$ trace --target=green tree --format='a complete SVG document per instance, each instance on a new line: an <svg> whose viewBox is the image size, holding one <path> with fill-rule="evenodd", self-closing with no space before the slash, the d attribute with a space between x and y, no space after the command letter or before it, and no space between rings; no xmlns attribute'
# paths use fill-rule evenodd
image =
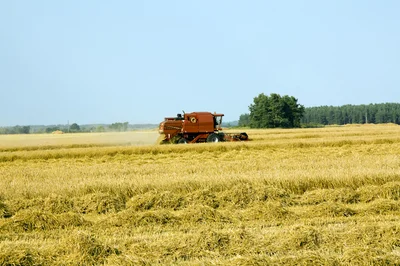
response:
<svg viewBox="0 0 400 266"><path fill-rule="evenodd" d="M112 124L108 127L113 131L127 131L128 127L128 122L120 123L122 122L117 122Z"/></svg>
<svg viewBox="0 0 400 266"><path fill-rule="evenodd" d="M279 127L284 128L289 128L300 127L300 121L304 113L304 106L297 103L297 99L292 96L285 95L282 98L279 94L273 93L268 96L262 93L255 97L253 103L249 107L250 112L249 117L249 123L250 127L257 128L275 128Z"/></svg>
<svg viewBox="0 0 400 266"><path fill-rule="evenodd" d="M70 128L70 132L79 132L80 130L80 126L76 123L72 123L74 124L71 124Z"/></svg>
<svg viewBox="0 0 400 266"><path fill-rule="evenodd" d="M250 115L248 113L240 115L239 121L238 122L238 126L249 126L250 124Z"/></svg>
<svg viewBox="0 0 400 266"><path fill-rule="evenodd" d="M272 122L271 109L269 102L269 97L262 93L263 94L261 94L254 98L254 103L249 106L250 114L250 127L257 128L262 128L271 127Z"/></svg>
<svg viewBox="0 0 400 266"><path fill-rule="evenodd" d="M104 126L100 125L99 127L98 125L95 131L98 132L105 132L105 130Z"/></svg>
<svg viewBox="0 0 400 266"><path fill-rule="evenodd" d="M46 133L51 133L55 131L60 130L60 128L58 127L47 127L45 130Z"/></svg>
<svg viewBox="0 0 400 266"><path fill-rule="evenodd" d="M29 134L30 132L30 126L22 126L20 132L20 134Z"/></svg>

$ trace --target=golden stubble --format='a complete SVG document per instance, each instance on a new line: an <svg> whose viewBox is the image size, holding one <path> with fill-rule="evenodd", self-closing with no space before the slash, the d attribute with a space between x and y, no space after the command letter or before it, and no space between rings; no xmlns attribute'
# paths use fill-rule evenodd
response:
<svg viewBox="0 0 400 266"><path fill-rule="evenodd" d="M22 141L19 136L3 137L0 148L0 218L0 263L16 264L29 257L38 264L158 264L287 264L308 263L310 259L317 264L373 264L383 260L395 264L399 262L400 166L400 128L396 125L362 125L311 129L238 130L248 132L251 141L242 142L184 145L156 145L150 142L148 132L142 133L143 141L137 134L107 135L115 141L107 142L96 134L72 134L58 143L50 135L32 136Z"/></svg>

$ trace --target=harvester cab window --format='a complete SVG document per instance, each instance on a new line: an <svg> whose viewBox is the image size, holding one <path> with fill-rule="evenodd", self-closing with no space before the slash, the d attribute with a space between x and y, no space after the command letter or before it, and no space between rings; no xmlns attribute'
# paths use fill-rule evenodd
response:
<svg viewBox="0 0 400 266"><path fill-rule="evenodd" d="M213 117L214 123L214 128L216 128L218 124L218 122L215 116Z"/></svg>

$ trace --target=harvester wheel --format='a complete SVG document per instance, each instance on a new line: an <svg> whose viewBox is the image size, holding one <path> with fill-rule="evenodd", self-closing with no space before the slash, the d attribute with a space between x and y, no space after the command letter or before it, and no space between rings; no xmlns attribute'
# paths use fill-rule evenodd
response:
<svg viewBox="0 0 400 266"><path fill-rule="evenodd" d="M215 133L210 134L207 138L207 142L219 142L220 140L219 135Z"/></svg>
<svg viewBox="0 0 400 266"><path fill-rule="evenodd" d="M163 140L158 143L162 145L166 144L170 144L170 141L168 140Z"/></svg>
<svg viewBox="0 0 400 266"><path fill-rule="evenodd" d="M173 144L177 144L178 142L181 138L180 136L176 135L170 139L170 143Z"/></svg>
<svg viewBox="0 0 400 266"><path fill-rule="evenodd" d="M218 135L220 141L225 141L225 134L223 132L219 132Z"/></svg>
<svg viewBox="0 0 400 266"><path fill-rule="evenodd" d="M188 142L186 138L182 138L178 140L178 144L187 144Z"/></svg>

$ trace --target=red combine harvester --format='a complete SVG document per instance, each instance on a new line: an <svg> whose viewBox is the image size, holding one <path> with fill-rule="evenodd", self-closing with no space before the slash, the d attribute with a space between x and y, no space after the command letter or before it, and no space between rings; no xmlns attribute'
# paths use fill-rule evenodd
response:
<svg viewBox="0 0 400 266"><path fill-rule="evenodd" d="M223 133L221 127L223 114L212 113L208 112L194 112L190 113L178 114L176 117L166 117L164 121L159 124L159 133L164 134L165 138L161 142L161 144L171 143L176 144L207 142L232 141L243 141L248 140L248 136L245 132L241 133Z"/></svg>

